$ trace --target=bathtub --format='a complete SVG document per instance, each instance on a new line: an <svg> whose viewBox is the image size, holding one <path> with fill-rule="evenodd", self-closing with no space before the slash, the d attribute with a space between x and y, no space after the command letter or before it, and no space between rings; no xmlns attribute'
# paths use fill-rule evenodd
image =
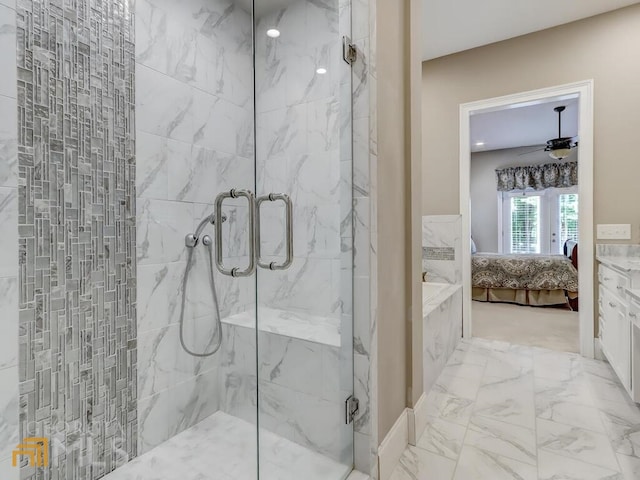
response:
<svg viewBox="0 0 640 480"><path fill-rule="evenodd" d="M423 360L424 392L428 394L462 337L462 285L424 282L423 287Z"/></svg>
<svg viewBox="0 0 640 480"><path fill-rule="evenodd" d="M421 285L423 285L423 302L428 303L432 300L438 295L443 292L451 286L450 284L439 283L431 282L425 282Z"/></svg>

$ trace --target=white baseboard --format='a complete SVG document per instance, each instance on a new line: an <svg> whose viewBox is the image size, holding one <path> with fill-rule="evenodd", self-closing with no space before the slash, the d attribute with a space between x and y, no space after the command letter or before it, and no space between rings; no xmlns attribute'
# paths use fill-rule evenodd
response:
<svg viewBox="0 0 640 480"><path fill-rule="evenodd" d="M427 400L426 402L427 395L423 393L415 405L413 409L408 409L408 444L415 446L426 429L427 421Z"/></svg>
<svg viewBox="0 0 640 480"><path fill-rule="evenodd" d="M395 423L380 445L378 453L379 474L380 480L389 480L403 453L408 445L408 409L405 409Z"/></svg>

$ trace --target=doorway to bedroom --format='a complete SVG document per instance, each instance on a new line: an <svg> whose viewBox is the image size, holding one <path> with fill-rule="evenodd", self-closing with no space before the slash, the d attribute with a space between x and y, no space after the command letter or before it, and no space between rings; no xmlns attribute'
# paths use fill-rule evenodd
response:
<svg viewBox="0 0 640 480"><path fill-rule="evenodd" d="M471 238L468 247L463 243L464 309L464 337L470 336L593 356L592 280L593 262L589 259L592 248L592 158L590 83L559 87L461 105L461 194L463 238ZM578 264L581 251L585 251L586 265Z"/></svg>

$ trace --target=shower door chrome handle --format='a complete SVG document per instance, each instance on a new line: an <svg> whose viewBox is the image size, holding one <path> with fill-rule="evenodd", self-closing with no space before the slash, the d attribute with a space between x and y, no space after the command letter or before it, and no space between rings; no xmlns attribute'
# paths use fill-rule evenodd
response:
<svg viewBox="0 0 640 480"><path fill-rule="evenodd" d="M293 205L289 196L284 194L271 193L265 196L258 197L257 201L256 228L256 247L258 260L258 265L262 268L273 270L284 270L290 267L293 262ZM267 263L262 261L261 257L260 222L260 206L266 201L283 201L285 205L286 216L285 221L285 228L286 256L284 262L280 263L274 262Z"/></svg>
<svg viewBox="0 0 640 480"><path fill-rule="evenodd" d="M216 247L216 266L222 274L234 277L244 277L252 275L256 271L255 236L256 208L255 195L249 190L233 189L228 192L223 192L216 197L215 204L215 225ZM223 217L222 210L223 201L230 198L239 198L241 197L246 198L248 202L248 211L249 217L248 222L249 244L249 264L247 268L242 270L236 267L229 269L225 268L223 263L222 234Z"/></svg>

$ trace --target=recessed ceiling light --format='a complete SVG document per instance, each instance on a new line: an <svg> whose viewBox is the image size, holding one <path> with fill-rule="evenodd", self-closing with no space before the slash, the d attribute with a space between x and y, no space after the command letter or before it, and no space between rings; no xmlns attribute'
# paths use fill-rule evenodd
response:
<svg viewBox="0 0 640 480"><path fill-rule="evenodd" d="M323 75L327 73L327 69L322 67L318 67L316 71L317 74Z"/></svg>
<svg viewBox="0 0 640 480"><path fill-rule="evenodd" d="M477 142L476 141L475 146L484 146L485 144L485 142Z"/></svg>
<svg viewBox="0 0 640 480"><path fill-rule="evenodd" d="M278 38L280 35L280 31L274 28L270 29L268 29L266 33L267 35L268 36L272 38Z"/></svg>

